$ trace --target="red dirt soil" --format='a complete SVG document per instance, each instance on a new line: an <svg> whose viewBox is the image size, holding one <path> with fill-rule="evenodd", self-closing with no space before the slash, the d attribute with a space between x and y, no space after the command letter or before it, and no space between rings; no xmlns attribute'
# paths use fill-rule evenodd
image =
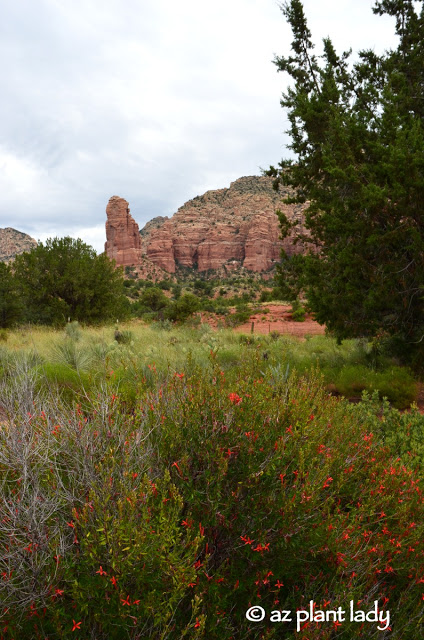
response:
<svg viewBox="0 0 424 640"><path fill-rule="evenodd" d="M303 337L306 335L323 335L325 332L325 326L319 324L313 319L311 315L306 314L305 321L301 322L293 321L290 314L291 306L275 305L266 305L265 309L270 309L268 314L258 313L252 316L247 323L236 327L235 331L242 333L251 333L252 323L254 323L253 332L260 334L267 334L273 331L277 331L282 334L287 334L298 337Z"/></svg>
<svg viewBox="0 0 424 640"><path fill-rule="evenodd" d="M233 330L239 333L252 333L252 323L254 323L253 330L253 334L266 334L275 331L281 334L286 334L302 338L308 335L323 335L325 332L325 326L319 324L313 319L311 315L306 314L304 322L297 322L292 320L290 311L291 305L266 304L263 308L261 312L251 315L248 322L238 326ZM215 329L217 326L217 322L215 317L210 317L206 314L202 314L202 321L207 323Z"/></svg>

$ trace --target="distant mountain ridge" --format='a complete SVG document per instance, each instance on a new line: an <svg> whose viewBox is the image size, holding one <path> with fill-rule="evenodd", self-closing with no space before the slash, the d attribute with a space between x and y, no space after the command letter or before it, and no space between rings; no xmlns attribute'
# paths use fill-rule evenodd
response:
<svg viewBox="0 0 424 640"><path fill-rule="evenodd" d="M0 228L0 262L9 262L15 258L15 256L30 251L37 246L37 241L27 234L10 227L5 228Z"/></svg>

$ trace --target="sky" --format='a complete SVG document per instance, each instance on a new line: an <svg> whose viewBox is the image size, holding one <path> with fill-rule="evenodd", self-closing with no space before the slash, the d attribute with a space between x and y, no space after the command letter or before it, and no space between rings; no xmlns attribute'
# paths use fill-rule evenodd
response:
<svg viewBox="0 0 424 640"><path fill-rule="evenodd" d="M131 213L140 227L157 215L173 215L186 201L211 189L224 188L241 176L255 175L288 155L287 119L279 101L288 81L272 62L275 56L289 55L292 36L276 0L54 0L0 0L0 61L1 83L0 120L0 227L12 227L43 241L49 237L78 236L101 253L105 240L105 209L110 196L119 195L129 201ZM304 0L303 4L317 49L323 37L330 36L338 51L371 48L380 53L396 44L392 19L372 15L373 0Z"/></svg>

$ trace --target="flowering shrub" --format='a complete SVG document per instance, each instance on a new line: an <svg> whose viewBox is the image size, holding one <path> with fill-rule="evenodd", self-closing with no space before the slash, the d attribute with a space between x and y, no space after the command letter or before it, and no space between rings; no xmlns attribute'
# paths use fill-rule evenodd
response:
<svg viewBox="0 0 424 640"><path fill-rule="evenodd" d="M250 350L238 371L223 372L213 351L207 370L188 359L186 367L159 379L153 368L147 385L140 384L131 405L110 378L103 391L72 411L53 398L45 400L32 395L30 383L26 392L1 387L9 427L0 429L0 638L10 639L124 638L183 639L293 638L296 623L249 622L244 615L250 606L258 604L268 612L276 609L296 611L314 601L319 609L347 609L351 600L370 610L377 599L380 610L391 612L391 630L379 631L371 623L305 623L296 637L307 639L388 637L402 639L419 637L424 601L424 524L421 457L408 452L418 440L419 417L414 414L411 419L369 399L356 407L327 395L314 373L301 379L286 374L262 377L260 353ZM404 430L407 441L395 439L396 429Z"/></svg>

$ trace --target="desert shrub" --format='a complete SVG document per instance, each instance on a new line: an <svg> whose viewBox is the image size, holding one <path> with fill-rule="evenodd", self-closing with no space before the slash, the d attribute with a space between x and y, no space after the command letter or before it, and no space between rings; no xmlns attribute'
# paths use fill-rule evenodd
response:
<svg viewBox="0 0 424 640"><path fill-rule="evenodd" d="M151 324L151 328L156 330L163 331L169 331L171 330L173 325L171 321L167 319L163 320L160 320L156 321Z"/></svg>
<svg viewBox="0 0 424 640"><path fill-rule="evenodd" d="M271 301L272 297L272 292L267 290L263 290L260 295L259 300L261 302L267 302Z"/></svg>
<svg viewBox="0 0 424 640"><path fill-rule="evenodd" d="M114 338L118 344L121 344L128 345L134 342L134 335L132 331L128 330L120 330L116 329L114 333Z"/></svg>
<svg viewBox="0 0 424 640"><path fill-rule="evenodd" d="M419 468L421 473L424 469L424 417L415 406L409 412L401 412L391 407L388 399L381 399L379 392L375 390L372 394L364 392L360 403L350 408L352 412L359 419L368 424L370 429L379 437L390 450L392 455L397 458L401 458L404 464Z"/></svg>
<svg viewBox="0 0 424 640"><path fill-rule="evenodd" d="M196 295L189 293L185 293L173 302L166 310L166 314L168 319L181 322L186 320L200 308L200 301Z"/></svg>
<svg viewBox="0 0 424 640"><path fill-rule="evenodd" d="M347 397L360 396L364 390L371 392L378 391L380 398L387 397L394 407L399 408L406 408L416 399L417 393L417 384L409 371L404 368L394 366L387 370L383 371L374 371L369 369L363 365L346 365L340 369L339 373L331 373L334 380L334 386L336 390Z"/></svg>
<svg viewBox="0 0 424 640"><path fill-rule="evenodd" d="M90 353L91 361L95 364L100 365L105 365L107 361L109 355L112 351L114 345L106 343L104 340L102 340L93 343L90 347Z"/></svg>
<svg viewBox="0 0 424 640"><path fill-rule="evenodd" d="M295 611L312 598L322 608L330 600L332 608L347 608L349 600L361 600L364 610L372 607L376 599L383 610L389 609L395 622L392 637L404 638L416 632L416 620L421 610L420 576L424 570L422 534L424 526L422 493L417 484L419 478L378 441L367 422L352 413L345 402L330 398L311 376L302 380L278 376L279 388L256 377L258 366L242 366L236 386L229 386L217 368L209 378L199 373L188 380L176 378L156 399L149 417L152 426L160 423L160 430L152 430L152 447L161 461L167 461L172 477L192 514L184 526L196 530L200 523L204 531L204 546L199 558L204 568L195 588L202 596L207 638L292 638L294 624L277 628L266 621L250 626L243 615L252 603L259 603L268 612L275 608ZM332 625L307 625L298 636L302 638L330 638ZM356 637L358 626L346 620L341 630L348 637ZM378 633L369 625L370 633Z"/></svg>
<svg viewBox="0 0 424 640"><path fill-rule="evenodd" d="M52 357L51 355L52 362L65 365L77 371L85 371L89 369L92 361L90 350L80 346L73 340L67 340L64 342L56 344L52 350Z"/></svg>
<svg viewBox="0 0 424 640"><path fill-rule="evenodd" d="M302 322L305 321L305 315L306 313L304 307L303 307L298 299L295 299L291 304L291 316L294 321Z"/></svg>
<svg viewBox="0 0 424 640"><path fill-rule="evenodd" d="M200 637L204 622L200 607L201 602L189 585L196 583L199 567L196 563L199 546L202 542L202 529L188 529L180 524L184 518L182 497L172 482L168 471L153 476L149 472L150 461L143 426L123 419L113 396L101 398L91 419L84 418L80 410L59 414L54 404L34 407L34 413L27 415L17 409L13 418L17 430L0 431L0 468L2 479L0 509L0 589L2 638L48 638L58 640L76 637L75 631L100 640L147 637L152 638L181 637L190 632L190 637Z"/></svg>
<svg viewBox="0 0 424 640"><path fill-rule="evenodd" d="M67 337L73 340L77 341L81 339L82 335L82 333L78 321L73 321L69 323L68 323L65 328L65 333Z"/></svg>
<svg viewBox="0 0 424 640"><path fill-rule="evenodd" d="M166 308L169 304L169 300L165 295L162 290L156 287L145 288L140 298L140 303L148 309L152 311L159 311Z"/></svg>
<svg viewBox="0 0 424 640"><path fill-rule="evenodd" d="M225 321L226 326L231 327L235 327L241 324L243 324L249 321L251 313L250 310L236 310L235 312L227 315Z"/></svg>

